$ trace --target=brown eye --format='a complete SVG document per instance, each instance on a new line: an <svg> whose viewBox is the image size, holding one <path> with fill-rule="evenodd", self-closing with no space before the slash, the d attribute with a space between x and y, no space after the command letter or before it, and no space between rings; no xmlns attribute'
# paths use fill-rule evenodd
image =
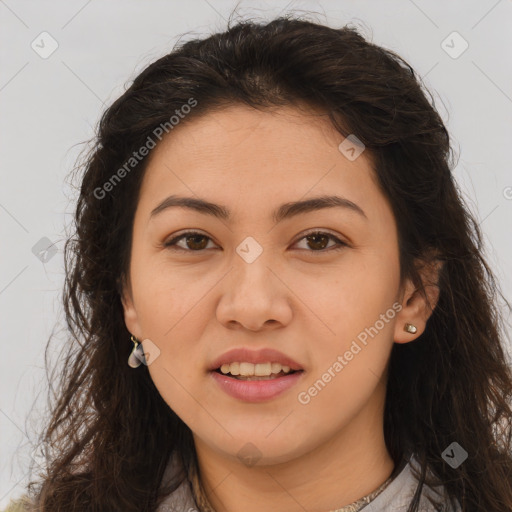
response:
<svg viewBox="0 0 512 512"><path fill-rule="evenodd" d="M326 248L330 237L324 234L313 234L306 237L305 238L309 241L307 242L312 243L311 248L317 249L321 250Z"/></svg>
<svg viewBox="0 0 512 512"><path fill-rule="evenodd" d="M327 232L315 231L308 234L300 239L297 243L306 240L307 247L305 249L307 252L323 254L332 250L339 250L349 246L333 235ZM165 243L164 247L179 251L192 252L200 252L206 249L209 241L212 241L211 238L199 232L189 231L178 236ZM328 244L330 240L337 242L329 248ZM177 245L182 242L185 245Z"/></svg>
<svg viewBox="0 0 512 512"><path fill-rule="evenodd" d="M201 233L197 232L186 232L165 243L163 247L170 247L173 249L182 250L190 252L196 252L201 251L205 249L207 244L206 240L211 240L211 238ZM176 245L184 238L185 247Z"/></svg>
<svg viewBox="0 0 512 512"><path fill-rule="evenodd" d="M317 232L311 232L299 240L299 242L306 239L307 249L313 249L308 252L319 253L324 253L328 252L332 250L339 250L349 246L333 235L327 232L315 231ZM328 247L329 240L333 240L336 242L334 246Z"/></svg>

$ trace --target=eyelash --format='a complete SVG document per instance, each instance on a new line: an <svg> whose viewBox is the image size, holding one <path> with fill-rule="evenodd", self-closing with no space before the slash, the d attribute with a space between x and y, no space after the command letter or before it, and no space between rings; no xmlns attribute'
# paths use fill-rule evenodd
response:
<svg viewBox="0 0 512 512"><path fill-rule="evenodd" d="M324 254L331 251L338 251L348 247L348 244L340 240L340 239L328 232L318 231L312 231L307 233L295 243L299 242L311 235L327 235L331 239L336 241L339 247L332 247L327 249L315 250L302 249L314 254ZM206 250L206 249L197 250L185 249L176 245L177 242L186 237L196 235L207 238L212 241L212 239L200 232L194 231L188 231L164 243L163 246L172 250L193 253L200 253Z"/></svg>

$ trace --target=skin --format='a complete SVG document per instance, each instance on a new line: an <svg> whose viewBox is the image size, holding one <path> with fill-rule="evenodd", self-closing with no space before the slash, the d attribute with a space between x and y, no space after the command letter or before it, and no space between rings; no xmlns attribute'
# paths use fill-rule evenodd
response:
<svg viewBox="0 0 512 512"><path fill-rule="evenodd" d="M409 280L400 283L397 227L389 204L377 187L367 151L351 162L337 148L345 138L332 127L325 115L289 107L263 112L235 104L223 110L179 124L152 152L134 219L130 272L123 296L126 327L140 340L150 339L161 352L148 366L150 375L164 400L192 430L203 484L216 511L327 511L347 505L378 488L390 475L395 467L384 442L383 418L388 362L393 343L408 343L422 334L431 310ZM305 370L300 383L274 399L261 403L248 403L226 395L211 378L207 368L218 356L234 347L272 347L295 359ZM395 304L401 304L401 309L328 384L307 404L300 403L296 395L312 386L364 330L373 324ZM330 208L307 213L274 224L269 213L282 203L337 193L362 207L367 219L348 209ZM150 220L150 212L170 194L197 197L228 207L233 217L229 222L183 208L169 208ZM254 262L248 264L235 250L248 235L254 238L264 251ZM163 243L192 228L210 238L178 242L186 253L163 247ZM304 235L313 228L330 233L349 245L338 251L327 250L337 244L333 238L310 244ZM255 451L256 463L246 464L237 453L244 447ZM415 335L402 330L406 321L418 327ZM437 301L436 287L426 289L433 304Z"/></svg>

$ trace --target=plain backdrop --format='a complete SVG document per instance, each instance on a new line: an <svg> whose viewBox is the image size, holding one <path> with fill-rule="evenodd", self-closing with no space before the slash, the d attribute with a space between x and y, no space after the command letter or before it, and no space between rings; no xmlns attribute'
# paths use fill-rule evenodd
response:
<svg viewBox="0 0 512 512"><path fill-rule="evenodd" d="M186 39L224 29L236 2L207 0L169 1L116 0L76 0L32 1L0 0L0 138L1 168L0 209L1 250L0 291L1 316L0 427L0 508L22 493L47 397L43 352L50 333L55 330L54 352L67 339L60 300L64 274L63 251L67 226L71 223L76 192L66 181L84 142L91 138L101 112L124 91L134 77L151 62L169 51L181 36ZM399 53L420 74L435 97L436 105L450 132L458 159L454 173L466 200L484 232L486 254L508 301L512 300L512 177L510 151L512 140L512 30L512 0L449 1L416 0L326 1L239 1L238 14L269 20L282 12L316 12L318 21L336 27L355 22L369 40Z"/></svg>

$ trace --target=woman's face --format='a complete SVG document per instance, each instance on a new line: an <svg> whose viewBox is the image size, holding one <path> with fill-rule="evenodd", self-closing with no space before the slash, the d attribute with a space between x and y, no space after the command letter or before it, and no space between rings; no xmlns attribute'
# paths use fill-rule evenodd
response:
<svg viewBox="0 0 512 512"><path fill-rule="evenodd" d="M197 446L240 462L277 463L291 460L342 437L348 449L356 449L357 443L346 443L381 429L387 363L394 340L401 342L416 337L403 332L400 310L403 296L399 280L399 258L396 225L390 206L373 181L370 163L364 150L357 158L347 148L338 149L344 138L332 128L325 116L307 115L289 107L266 113L242 106L233 106L179 125L152 151L135 216L129 282L123 300L127 328L144 343L150 375L164 400L192 430ZM263 381L242 380L211 371L219 366L219 358L235 348L249 351L227 359L246 364L262 349L274 349L303 369L291 375ZM209 206L159 208L169 196L207 202ZM338 196L341 200L300 207L293 204L329 196ZM279 354L264 354L252 362L280 362ZM191 230L199 233L179 239L167 248L164 244ZM268 365L253 367L264 374ZM251 365L238 365L245 372ZM237 372L236 364L227 369Z"/></svg>

